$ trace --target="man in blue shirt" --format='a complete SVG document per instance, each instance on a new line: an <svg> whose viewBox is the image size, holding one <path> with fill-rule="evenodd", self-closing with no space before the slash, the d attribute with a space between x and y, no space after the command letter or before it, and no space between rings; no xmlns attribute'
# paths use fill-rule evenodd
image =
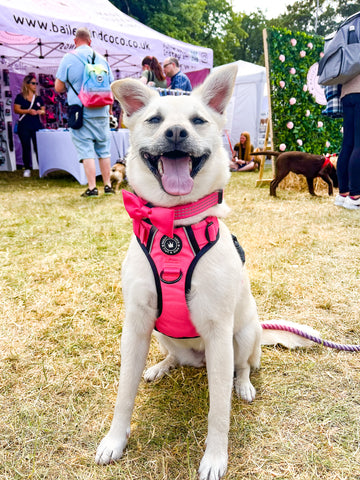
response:
<svg viewBox="0 0 360 480"><path fill-rule="evenodd" d="M111 186L110 175L111 171L110 150L110 144L109 105L100 107L83 108L83 126L79 129L71 129L72 140L76 148L79 160L83 164L88 184L88 189L81 195L85 197L94 197L98 196L98 191L96 187L96 178L95 157L99 157L99 164L104 184L104 194L113 194L114 192ZM74 52L66 54L61 61L56 75L55 90L60 93L67 91L67 99L69 105L83 105L77 95L81 88L84 69L84 63L91 62L94 52L90 46L91 42L90 31L86 28L78 28L74 41L76 48ZM104 57L96 53L95 61L105 66L109 73L110 81L114 80L109 66Z"/></svg>
<svg viewBox="0 0 360 480"><path fill-rule="evenodd" d="M172 89L179 89L185 91L192 91L192 87L189 78L185 74L181 72L177 58L173 57L169 57L164 61L163 66L164 71L167 77L171 78L171 82L170 87Z"/></svg>

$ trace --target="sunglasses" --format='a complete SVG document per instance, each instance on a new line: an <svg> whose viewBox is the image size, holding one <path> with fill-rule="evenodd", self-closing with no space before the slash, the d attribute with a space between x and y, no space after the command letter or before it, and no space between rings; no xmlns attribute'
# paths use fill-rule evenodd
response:
<svg viewBox="0 0 360 480"><path fill-rule="evenodd" d="M163 69L164 68L172 64L172 62L170 62L168 63L163 65Z"/></svg>
<svg viewBox="0 0 360 480"><path fill-rule="evenodd" d="M29 82L29 84L34 85L38 85L38 82Z"/></svg>

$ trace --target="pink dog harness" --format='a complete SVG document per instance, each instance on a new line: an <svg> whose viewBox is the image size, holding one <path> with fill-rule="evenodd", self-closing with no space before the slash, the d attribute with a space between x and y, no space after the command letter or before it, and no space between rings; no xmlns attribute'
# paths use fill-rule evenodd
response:
<svg viewBox="0 0 360 480"><path fill-rule="evenodd" d="M186 226L174 227L174 221L190 217L200 213L217 204L222 202L222 191L215 192L196 202L171 208L153 207L132 193L123 190L123 196L125 208L133 220L133 229L139 243L151 266L154 276L158 299L158 317L155 323L155 329L168 336L176 338L192 338L200 336L191 321L189 309L187 303L187 297L190 292L192 275L198 261L219 239L219 225L217 217L210 216L196 224Z"/></svg>

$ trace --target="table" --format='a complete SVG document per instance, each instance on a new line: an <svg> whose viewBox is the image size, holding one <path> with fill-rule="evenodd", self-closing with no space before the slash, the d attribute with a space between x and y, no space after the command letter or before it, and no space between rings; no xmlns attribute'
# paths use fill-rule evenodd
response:
<svg viewBox="0 0 360 480"><path fill-rule="evenodd" d="M39 162L39 176L42 177L53 171L62 170L67 172L74 176L77 181L82 185L86 185L87 181L83 166L78 160L76 150L72 142L70 130L65 129L57 130L41 130L37 132L38 164ZM111 166L120 158L124 159L129 146L129 130L125 129L120 129L116 131L111 130ZM96 160L96 176L101 174L98 162Z"/></svg>

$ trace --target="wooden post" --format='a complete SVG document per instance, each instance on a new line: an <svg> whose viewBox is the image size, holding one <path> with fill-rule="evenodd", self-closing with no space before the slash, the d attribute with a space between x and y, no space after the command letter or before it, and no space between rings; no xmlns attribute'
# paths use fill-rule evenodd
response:
<svg viewBox="0 0 360 480"><path fill-rule="evenodd" d="M267 148L269 137L270 135L270 140L271 150L274 150L273 143L273 131L272 118L271 99L270 76L270 67L268 50L267 33L266 29L263 29L263 36L264 52L266 72L267 82L268 104L268 118L266 130L264 146L264 150L268 149ZM265 155L260 157L261 161L259 172L259 177L256 183L256 186L259 186L270 183L273 179L264 179L263 176L264 166L266 157ZM275 166L274 159L272 156L272 176L274 179L275 173Z"/></svg>

